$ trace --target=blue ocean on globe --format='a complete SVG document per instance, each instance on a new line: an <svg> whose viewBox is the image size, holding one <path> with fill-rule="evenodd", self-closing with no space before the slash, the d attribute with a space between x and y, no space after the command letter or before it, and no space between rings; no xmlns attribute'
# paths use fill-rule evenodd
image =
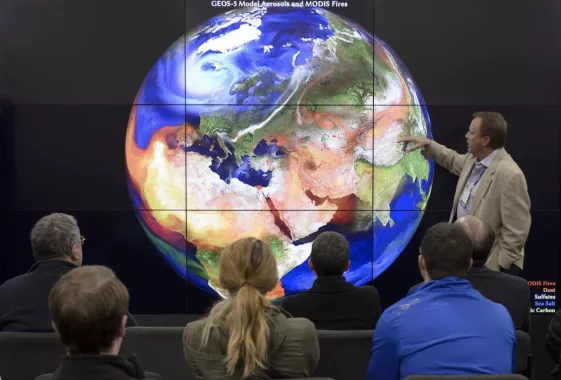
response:
<svg viewBox="0 0 561 380"><path fill-rule="evenodd" d="M227 292L218 284L218 266L221 249L239 238L250 236L262 239L270 245L277 260L280 282L269 294L274 299L308 290L315 278L307 263L313 239L322 231L339 231L349 239L351 266L344 276L355 285L366 284L384 272L404 250L419 225L430 194L434 166L418 152L404 154L396 139L405 135L431 136L430 120L421 93L405 66L388 45L354 22L323 8L288 8L247 8L231 10L197 26L176 41L152 67L138 92L127 129L126 154L130 193L141 225L158 251L175 271L195 285L211 293L226 296Z"/></svg>

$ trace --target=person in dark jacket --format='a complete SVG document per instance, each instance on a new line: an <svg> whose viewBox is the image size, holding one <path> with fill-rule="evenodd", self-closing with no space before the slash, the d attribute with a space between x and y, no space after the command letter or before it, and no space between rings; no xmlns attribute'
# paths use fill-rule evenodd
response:
<svg viewBox="0 0 561 380"><path fill-rule="evenodd" d="M530 316L531 300L530 287L527 281L523 278L498 271L489 270L485 265L492 250L495 239L495 234L488 224L474 216L466 216L459 219L455 222L463 227L474 244L473 259L473 263L472 268L468 271L467 278L470 282L475 290L479 291L483 296L492 301L503 305L507 309L513 320L516 329L530 333Z"/></svg>
<svg viewBox="0 0 561 380"><path fill-rule="evenodd" d="M381 309L379 293L373 286L358 287L347 281L344 274L350 267L349 252L349 243L343 235L335 232L323 232L313 242L310 258L308 262L311 270L318 276L310 289L300 294L286 297L282 305L283 309L295 317L307 318L315 324L317 330L374 330L381 313Z"/></svg>
<svg viewBox="0 0 561 380"><path fill-rule="evenodd" d="M495 235L493 231L485 222L474 216L466 216L457 220L455 223L463 227L473 244L473 264L468 272L466 277L475 290L479 291L483 296L492 301L504 305L512 318L516 329L530 333L530 311L531 301L530 288L527 281L523 278L498 271L489 270L485 265L493 246L495 239Z"/></svg>
<svg viewBox="0 0 561 380"><path fill-rule="evenodd" d="M50 292L48 303L53 325L62 343L67 349L67 355L62 359L58 368L53 374L43 375L37 378L41 380L103 380L162 379L159 374L145 373L138 359L134 356L127 359L118 355L126 329L127 312L129 305L129 294L126 288L110 269L102 266L83 266L63 275Z"/></svg>
<svg viewBox="0 0 561 380"><path fill-rule="evenodd" d="M27 273L11 279L0 285L0 331L19 332L53 332L50 314L48 308L48 299L49 293L61 276L82 265L83 254L82 247L85 240L81 235L76 219L70 215L59 213L54 213L40 219L32 229L30 236L32 250L36 262ZM135 321L130 314L127 320L127 326L137 326Z"/></svg>

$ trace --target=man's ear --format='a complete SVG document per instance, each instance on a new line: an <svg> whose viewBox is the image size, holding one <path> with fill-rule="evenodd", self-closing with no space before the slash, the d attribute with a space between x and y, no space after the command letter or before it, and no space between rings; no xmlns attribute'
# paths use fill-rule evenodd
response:
<svg viewBox="0 0 561 380"><path fill-rule="evenodd" d="M473 259L471 258L470 257L470 261L469 265L468 270L472 268L473 263Z"/></svg>
<svg viewBox="0 0 561 380"><path fill-rule="evenodd" d="M70 258L73 263L78 263L80 266L82 262L82 248L81 244L76 244L74 245L73 245L71 250L70 253Z"/></svg>
<svg viewBox="0 0 561 380"><path fill-rule="evenodd" d="M418 265L420 270L422 271L426 271L426 264L424 259L421 253L420 255L419 253L418 258Z"/></svg>
<svg viewBox="0 0 561 380"><path fill-rule="evenodd" d="M311 271L314 272L315 272L311 258L309 258L308 261L308 265Z"/></svg>
<svg viewBox="0 0 561 380"><path fill-rule="evenodd" d="M72 261L76 261L78 257L78 248L76 244L72 246L70 253L70 257Z"/></svg>
<svg viewBox="0 0 561 380"><path fill-rule="evenodd" d="M350 259L347 263L347 265L345 271L345 272L349 270L351 263Z"/></svg>
<svg viewBox="0 0 561 380"><path fill-rule="evenodd" d="M117 335L118 338L123 338L125 335L126 329L126 325L128 318L127 314L122 317L121 323L118 330Z"/></svg>

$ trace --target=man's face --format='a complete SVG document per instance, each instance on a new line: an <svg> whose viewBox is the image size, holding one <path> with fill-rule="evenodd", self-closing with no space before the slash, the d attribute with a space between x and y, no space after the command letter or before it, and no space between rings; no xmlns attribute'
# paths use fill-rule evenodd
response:
<svg viewBox="0 0 561 380"><path fill-rule="evenodd" d="M487 146L489 142L489 136L481 137L481 118L474 118L471 123L468 131L465 136L467 141L467 146L468 152L475 155Z"/></svg>

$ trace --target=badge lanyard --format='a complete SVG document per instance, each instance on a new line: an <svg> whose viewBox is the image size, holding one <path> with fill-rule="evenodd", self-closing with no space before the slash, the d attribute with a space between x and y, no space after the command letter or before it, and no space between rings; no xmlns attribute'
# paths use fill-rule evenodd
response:
<svg viewBox="0 0 561 380"><path fill-rule="evenodd" d="M481 173L473 184L469 189L467 187L464 191L460 199L460 203L462 207L467 208L467 206L471 197L473 189L476 187L484 175L486 170L488 169L484 165L484 168Z"/></svg>

